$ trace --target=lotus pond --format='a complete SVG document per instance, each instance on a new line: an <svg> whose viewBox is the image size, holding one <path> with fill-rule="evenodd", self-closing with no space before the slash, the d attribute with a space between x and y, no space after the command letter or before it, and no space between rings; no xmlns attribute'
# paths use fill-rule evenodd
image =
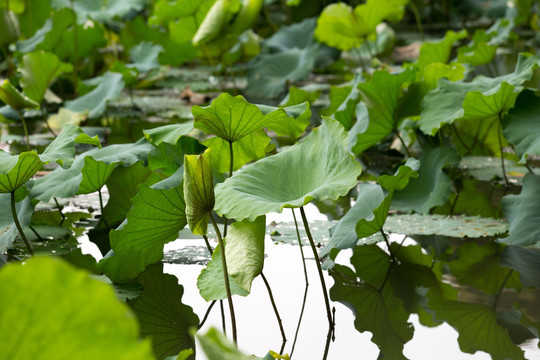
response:
<svg viewBox="0 0 540 360"><path fill-rule="evenodd" d="M538 1L365 0L345 3L307 0L98 0L0 0L0 358L10 359L321 359L539 359L540 301L540 145L540 26Z"/></svg>

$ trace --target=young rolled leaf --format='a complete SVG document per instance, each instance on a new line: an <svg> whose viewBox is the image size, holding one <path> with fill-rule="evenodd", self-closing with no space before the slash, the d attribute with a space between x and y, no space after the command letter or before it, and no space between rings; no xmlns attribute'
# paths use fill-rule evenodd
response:
<svg viewBox="0 0 540 360"><path fill-rule="evenodd" d="M209 10L193 38L193 44L197 46L204 44L214 39L221 34L231 16L239 10L241 3L239 0L217 0Z"/></svg>
<svg viewBox="0 0 540 360"><path fill-rule="evenodd" d="M11 358L64 358L95 359L112 357L116 359L153 359L150 341L140 341L138 323L128 307L117 299L112 288L106 284L89 276L86 271L79 270L58 259L49 257L40 257L27 260L24 265L17 263L4 266L0 272L0 324L0 335L3 340L0 344L0 350ZM85 303L84 313L79 307Z"/></svg>
<svg viewBox="0 0 540 360"><path fill-rule="evenodd" d="M2 79L4 80L0 80L0 100L19 112L20 111L26 109L39 109L40 105L33 100L27 97L22 93L17 90L7 79Z"/></svg>
<svg viewBox="0 0 540 360"><path fill-rule="evenodd" d="M185 211L187 222L192 233L199 235L206 235L209 221L209 215L213 209L215 201L212 171L209 160L210 152L208 149L203 155L185 155L184 160L184 181L183 186L185 201Z"/></svg>
<svg viewBox="0 0 540 360"><path fill-rule="evenodd" d="M275 155L262 159L257 162L246 167L216 187L216 201L215 210L218 214L239 220L248 219L252 221L256 218L269 212L279 212L286 207L299 207L307 204L313 199L335 199L347 193L349 189L355 185L361 172L361 165L346 151L347 134L337 120L325 119L320 127L315 130L301 142Z"/></svg>

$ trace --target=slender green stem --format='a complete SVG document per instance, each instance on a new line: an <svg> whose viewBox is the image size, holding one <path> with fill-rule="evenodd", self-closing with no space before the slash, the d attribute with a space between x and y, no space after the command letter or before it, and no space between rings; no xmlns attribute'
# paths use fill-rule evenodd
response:
<svg viewBox="0 0 540 360"><path fill-rule="evenodd" d="M380 293L383 290L389 278L391 272L395 263L396 263L394 255L391 249L390 244L386 235L382 229L380 231L384 239L391 257L391 263L389 268L381 285L378 290Z"/></svg>
<svg viewBox="0 0 540 360"><path fill-rule="evenodd" d="M422 25L420 15L418 9L418 8L414 2L415 1L410 1L409 4L414 16L417 26L419 32L421 37L422 42L423 41L425 40L425 36Z"/></svg>
<svg viewBox="0 0 540 360"><path fill-rule="evenodd" d="M300 207L300 210L304 226L315 260L323 292L329 325L329 331L327 335L327 339L323 356L323 360L327 358L330 342L332 338L334 330L334 322L331 311L329 298L320 260L318 254L312 235L310 231L308 222L303 207Z"/></svg>
<svg viewBox="0 0 540 360"><path fill-rule="evenodd" d="M104 211L103 200L101 189L98 190L98 191L100 207L101 214L101 218L104 224L107 228L111 228L110 227L104 215Z"/></svg>
<svg viewBox="0 0 540 360"><path fill-rule="evenodd" d="M66 218L63 212L62 213L62 208L59 203L56 197L53 197L54 201L60 214L62 219L59 224L59 226L61 226L65 220Z"/></svg>
<svg viewBox="0 0 540 360"><path fill-rule="evenodd" d="M501 159L501 163L504 181L505 181L505 186L508 188L510 185L506 172L505 165L502 142L502 120L500 112L499 115L498 113L499 118L498 139Z"/></svg>
<svg viewBox="0 0 540 360"><path fill-rule="evenodd" d="M229 163L229 177L232 177L233 173L234 163L233 141L228 141L229 145L230 162ZM228 236L227 235L228 223L228 218L225 218L224 231L224 237Z"/></svg>
<svg viewBox="0 0 540 360"><path fill-rule="evenodd" d="M497 310L496 309L500 296L502 293L507 282L512 274L514 270L512 268L508 273L503 281L503 282L496 295L493 306L492 305L493 310Z"/></svg>
<svg viewBox="0 0 540 360"><path fill-rule="evenodd" d="M30 226L29 227L29 228L36 236L42 243L44 240L35 229L34 227Z"/></svg>
<svg viewBox="0 0 540 360"><path fill-rule="evenodd" d="M400 141L407 156L407 157L411 157L411 154L405 142L401 136L398 129L393 132L395 133L397 137Z"/></svg>
<svg viewBox="0 0 540 360"><path fill-rule="evenodd" d="M34 253L30 244L23 231L19 221L16 209L15 202L15 191L11 191L11 206L12 216L18 231L28 251L31 256L34 256Z"/></svg>
<svg viewBox="0 0 540 360"><path fill-rule="evenodd" d="M465 143L459 134L457 130L455 125L453 124L451 124L451 127L456 137L461 144L466 150L467 155L469 152L470 154L470 150L469 148Z"/></svg>
<svg viewBox="0 0 540 360"><path fill-rule="evenodd" d="M524 165L530 173L535 174L535 173L531 167L526 163Z"/></svg>
<svg viewBox="0 0 540 360"><path fill-rule="evenodd" d="M390 254L392 261L395 261L395 258L393 253L392 252L389 241L386 235L383 230L382 228L380 231L380 232L382 235L388 248L388 250Z"/></svg>
<svg viewBox="0 0 540 360"><path fill-rule="evenodd" d="M215 220L211 212L208 213L208 214L216 233L221 250L221 255L225 286L228 300L231 319L232 325L232 332L233 340L236 345L237 341L237 337L236 320L232 298L231 290L230 288L228 272L226 260L225 250L225 246L222 238L221 233Z"/></svg>
<svg viewBox="0 0 540 360"><path fill-rule="evenodd" d="M222 323L223 332L226 334L225 315L223 304L223 300L219 300L220 304L220 311ZM205 242L207 248L211 256L213 255L213 250L206 235L203 235L203 238ZM216 301L214 301L208 311L209 311L215 302ZM201 323L200 328L202 325Z"/></svg>
<svg viewBox="0 0 540 360"><path fill-rule="evenodd" d="M203 318L198 327L199 329L202 328L207 319L209 315L211 310L217 301L215 300L213 301L212 301L207 310Z"/></svg>
<svg viewBox="0 0 540 360"><path fill-rule="evenodd" d="M207 248L211 256L213 255L213 251L212 247L211 247L207 236L206 235L202 235L205 242Z"/></svg>
<svg viewBox="0 0 540 360"><path fill-rule="evenodd" d="M298 337L300 327L304 312L306 303L309 285L307 269L304 255L303 248L298 226L297 220L295 214L294 208L291 208L294 220L296 231L298 241L301 254L304 273L305 281L305 287L302 305L298 321L294 339L290 353L290 357L292 360L292 357Z"/></svg>
<svg viewBox="0 0 540 360"><path fill-rule="evenodd" d="M31 150L30 145L29 136L26 122L25 121L23 114L21 110L19 110L17 111L22 124L25 137L26 141L26 146L28 151L30 151Z"/></svg>
<svg viewBox="0 0 540 360"><path fill-rule="evenodd" d="M278 322L278 326L279 326L282 337L282 345L280 350L280 354L283 354L284 349L287 341L282 322L279 312L276 305L270 285L264 274L264 273L261 272L261 276L265 285L267 289L272 306Z"/></svg>

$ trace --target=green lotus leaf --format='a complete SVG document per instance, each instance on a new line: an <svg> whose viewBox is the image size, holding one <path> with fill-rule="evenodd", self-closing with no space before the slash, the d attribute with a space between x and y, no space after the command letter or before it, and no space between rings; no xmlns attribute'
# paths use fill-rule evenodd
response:
<svg viewBox="0 0 540 360"><path fill-rule="evenodd" d="M0 8L0 31L3 35L0 41L0 48L10 44L18 39L20 34L19 25L17 18L13 12L5 8Z"/></svg>
<svg viewBox="0 0 540 360"><path fill-rule="evenodd" d="M193 38L193 44L197 46L202 45L214 39L224 31L227 23L235 13L237 13L242 5L242 2L238 0L216 0L206 15L204 19L198 28L196 33Z"/></svg>
<svg viewBox="0 0 540 360"><path fill-rule="evenodd" d="M11 194L0 193L0 202L5 205L0 208L0 252L3 253L10 247L15 239L19 234L13 219L11 208L9 205L11 200ZM30 225L33 212L34 209L29 197L26 197L21 201L15 203L18 218L22 228L24 228Z"/></svg>
<svg viewBox="0 0 540 360"><path fill-rule="evenodd" d="M39 104L41 104L43 100L46 91L59 75L73 71L73 65L61 62L56 55L50 52L40 51L25 54L22 58L22 65L19 70L22 76L21 84L27 96Z"/></svg>
<svg viewBox="0 0 540 360"><path fill-rule="evenodd" d="M86 85L96 86L92 91L74 100L66 102L66 109L77 112L83 112L89 110L89 118L96 118L102 115L105 110L106 110L107 102L120 96L121 93L124 88L124 83L122 75L118 73L108 72L100 77L85 81Z"/></svg>
<svg viewBox="0 0 540 360"><path fill-rule="evenodd" d="M116 359L153 359L150 341L140 341L137 321L126 305L117 300L113 290L110 286L90 277L86 271L78 270L58 259L46 257L25 260L24 266L19 263L4 266L0 272L0 291L3 295L0 299L0 333L3 339L0 348L4 354L10 354L11 359L36 358L68 358L91 359L112 357ZM84 303L86 308L82 314L79 305Z"/></svg>
<svg viewBox="0 0 540 360"><path fill-rule="evenodd" d="M182 350L195 349L195 344L190 332L190 328L199 326L199 319L191 307L182 303L182 297L184 293L183 285L178 284L178 280L174 275L164 274L162 263L149 265L145 271L138 275L137 281L145 288L138 297L127 302L134 311L141 325L141 335L150 338L152 342L154 353L158 359L163 359L169 356L178 354Z"/></svg>
<svg viewBox="0 0 540 360"><path fill-rule="evenodd" d="M279 212L286 207L299 207L307 204L313 199L321 200L329 198L334 199L346 194L350 188L354 186L361 171L361 167L346 150L347 135L339 123L333 120L325 119L320 127L314 130L303 141L275 155L262 159L255 163L246 167L216 187L216 200L215 211L219 214L239 221L247 218L252 221L257 217L273 211Z"/></svg>
<svg viewBox="0 0 540 360"><path fill-rule="evenodd" d="M259 360L253 356L249 356L242 353L238 350L237 346L229 341L226 336L220 333L219 331L212 327L204 335L200 334L196 335L206 356L210 360ZM267 360L266 356L263 360Z"/></svg>
<svg viewBox="0 0 540 360"><path fill-rule="evenodd" d="M540 243L540 230L535 226L537 217L540 216L540 207L537 201L531 201L540 190L540 177L533 174L527 174L524 178L521 193L518 195L507 195L503 197L501 204L503 212L509 223L509 236L504 238L499 238L498 241L506 244L527 246L532 245L538 247Z"/></svg>
<svg viewBox="0 0 540 360"><path fill-rule="evenodd" d="M539 141L540 127L539 122L540 98L529 90L523 90L518 96L514 107L502 121L503 131L504 136L513 146L517 155L520 157L519 164L525 164L529 155L540 155L540 145Z"/></svg>
<svg viewBox="0 0 540 360"><path fill-rule="evenodd" d="M296 105L307 102L307 103L312 104L319 98L322 92L323 87L319 86L312 86L308 85L300 88L293 86L289 87L289 92L285 98L280 102L280 106L286 107Z"/></svg>
<svg viewBox="0 0 540 360"><path fill-rule="evenodd" d="M225 247L229 277L229 281L233 294L238 294L244 296L250 293L252 281L262 272L264 260L265 216L261 216L252 222L246 220L232 223L225 239L226 244ZM207 301L227 298L222 267L222 262L220 254L215 255L215 250L211 261L206 268L202 271L197 281L197 285L202 296Z"/></svg>
<svg viewBox="0 0 540 360"><path fill-rule="evenodd" d="M72 5L77 15L78 24L81 24L90 19L101 22L112 21L116 16L121 18L133 11L137 12L142 10L147 3L143 0L103 0L99 1L91 0L79 0ZM57 9L65 7L70 7L70 2L67 0L58 0L54 2L54 7Z"/></svg>
<svg viewBox="0 0 540 360"><path fill-rule="evenodd" d="M154 69L159 68L159 64L158 60L160 53L164 50L162 46L151 43L152 42L142 41L141 43L134 47L130 49L130 56L132 60L132 64L129 64L128 67L133 67L137 69L142 73L148 72Z"/></svg>
<svg viewBox="0 0 540 360"><path fill-rule="evenodd" d="M500 266L500 257L504 247L500 244L492 242L487 244L481 245L475 242L467 242L459 246L457 253L457 259L447 262L451 272L461 284L470 285L489 294L494 295L499 291L501 284L505 283L505 287L510 288L520 288L519 275L517 272L513 272L510 277L506 279L511 269Z"/></svg>
<svg viewBox="0 0 540 360"><path fill-rule="evenodd" d="M172 145L176 145L180 137L184 136L190 133L193 129L193 122L186 122L186 123L166 125L147 130L142 130L147 140L155 146L159 146L162 142L167 143Z"/></svg>
<svg viewBox="0 0 540 360"><path fill-rule="evenodd" d="M429 65L435 63L441 63L445 64L449 61L452 48L455 42L464 38L468 35L465 29L457 33L449 29L442 40L434 42L426 42L421 45L418 59L415 64L421 70L422 70Z"/></svg>
<svg viewBox="0 0 540 360"><path fill-rule="evenodd" d="M40 105L33 100L27 97L22 93L17 90L7 79L0 80L0 100L14 109L20 111L26 109L39 109Z"/></svg>
<svg viewBox="0 0 540 360"><path fill-rule="evenodd" d="M418 123L420 129L426 134L433 135L445 124L450 124L464 116L465 112L463 104L466 98L470 92L475 92L471 97L470 102L474 98L480 98L482 94L487 97L481 103L491 104L494 100L504 100L504 106L497 106L496 109L501 110L507 109L509 103L506 98L507 96L516 98L514 92L508 90L510 85L513 88L518 87L531 78L535 69L539 66L539 58L535 56L527 56L520 54L516 67L515 72L495 78L489 78L481 76L476 77L473 81L468 83L462 82L454 82L444 79L439 80L439 84L438 88L431 91L426 95L423 101L423 107L421 118ZM492 116L494 112L487 109L487 115ZM474 108L469 109L474 112ZM504 83L508 83L505 85L500 85ZM497 95L500 90L501 94ZM497 87L497 91L493 90Z"/></svg>
<svg viewBox="0 0 540 360"><path fill-rule="evenodd" d="M75 155L75 144L88 144L100 147L101 145L97 136L91 137L83 132L81 128L75 125L68 124L64 126L62 131L49 145L40 156L41 160L45 162L55 161L59 163L62 167L67 168L72 165Z"/></svg>
<svg viewBox="0 0 540 360"><path fill-rule="evenodd" d="M472 41L469 44L458 49L458 61L461 63L467 63L476 66L484 65L492 61L495 57L497 46L491 45L489 43L491 36L487 34L483 29L479 29L475 31Z"/></svg>
<svg viewBox="0 0 540 360"><path fill-rule="evenodd" d="M284 26L282 27L264 42L264 46L269 48L271 52L285 52L295 48L304 49L310 47L314 42L313 35L316 25L316 19L312 18L310 19L306 19L301 22L295 23L288 26Z"/></svg>
<svg viewBox="0 0 540 360"><path fill-rule="evenodd" d="M37 153L33 151L23 152L18 155L11 155L2 151L0 154L0 193L9 193L16 190L33 177L46 162L42 161Z"/></svg>
<svg viewBox="0 0 540 360"><path fill-rule="evenodd" d="M500 265L514 270L519 272L520 281L524 286L540 288L540 275L537 270L540 263L540 250L533 248L527 248L520 246L513 246L511 245L504 248L500 257Z"/></svg>
<svg viewBox="0 0 540 360"><path fill-rule="evenodd" d="M70 9L62 9L62 10L54 12L51 17L47 19L41 28L36 31L32 37L17 43L17 49L23 53L32 52L36 50L51 50L54 46L49 45L58 43L63 33L73 22L73 14Z"/></svg>
<svg viewBox="0 0 540 360"><path fill-rule="evenodd" d="M491 355L493 360L516 359L524 359L523 352L519 347L512 342L507 330L498 323L495 311L489 306L478 304L446 300L448 301L439 301L432 299L429 304L434 308L437 318L444 320L450 325L456 329L459 334L458 341L461 351L473 354L477 351L484 351Z"/></svg>
<svg viewBox="0 0 540 360"><path fill-rule="evenodd" d="M361 73L357 72L354 75L354 79L350 85L335 86L331 87L329 95L330 99L330 106L322 111L320 115L329 116L340 122L348 132L353 125L356 114L356 108L360 100L360 94L358 90L358 86L364 79Z"/></svg>
<svg viewBox="0 0 540 360"><path fill-rule="evenodd" d="M304 133L305 129L310 125L311 113L309 102L302 102L302 103L294 105L282 107L275 107L264 105L256 105L265 116L264 122L263 126L275 132L279 135L297 138Z"/></svg>
<svg viewBox="0 0 540 360"><path fill-rule="evenodd" d="M116 163L112 163L108 164L104 162L94 160L94 158L90 156L86 156L84 159L84 165L80 172L82 176L77 193L75 194L89 194L100 190L105 184L118 164Z"/></svg>
<svg viewBox="0 0 540 360"><path fill-rule="evenodd" d="M236 16L233 22L227 30L227 35L239 35L247 30L251 29L257 20L264 2L263 0L250 0L248 1L243 1L240 10Z"/></svg>
<svg viewBox="0 0 540 360"><path fill-rule="evenodd" d="M208 226L209 219L215 203L213 178L209 158L209 151L207 150L203 155L184 155L184 180L183 187L185 202L185 215L190 229L193 234L202 235L206 235Z"/></svg>
<svg viewBox="0 0 540 360"><path fill-rule="evenodd" d="M418 172L418 178L410 180L409 184L401 191L395 192L392 203L392 208L402 211L408 211L413 210L418 213L427 214L434 207L445 203L451 192L452 182L449 176L442 171L444 167L451 165L457 165L459 161L459 157L452 148L437 148L433 149L428 147L424 151L420 159L421 166Z"/></svg>
<svg viewBox="0 0 540 360"><path fill-rule="evenodd" d="M174 1L164 0L159 0L154 5L152 14L149 19L149 25L153 26L156 25L161 25L165 26L175 19L183 18L179 22L187 21L189 18L193 17L196 22L200 24L211 7L215 0L187 1L178 0ZM190 38L191 39L194 34L193 32Z"/></svg>
<svg viewBox="0 0 540 360"><path fill-rule="evenodd" d="M233 97L227 93L223 93L213 100L210 106L203 108L195 105L192 110L194 118L194 126L197 128L231 142L237 141L256 130L260 129L264 123L264 116L260 110L256 106L249 103L241 96Z"/></svg>
<svg viewBox="0 0 540 360"><path fill-rule="evenodd" d="M184 154L200 154L207 148L200 144L196 139L185 136L181 136L175 145L173 145L167 142L162 142L149 153L148 160L149 165L152 170L160 169L163 174L170 176L176 172L177 172L184 162Z"/></svg>
<svg viewBox="0 0 540 360"><path fill-rule="evenodd" d="M396 132L400 121L399 112L403 95L403 88L406 83L414 80L415 75L413 71L405 71L397 75L393 75L385 71L376 71L369 82L359 84L357 88L361 95L367 109L368 116L360 116L357 121L352 132L356 135L356 141L352 147L354 153L359 154L368 148L376 144L385 138L393 132Z"/></svg>
<svg viewBox="0 0 540 360"><path fill-rule="evenodd" d="M110 243L114 252L113 256L107 257L100 261L100 269L112 280L116 282L130 280L134 278L150 264L160 261L163 257L163 248L165 244L176 239L180 230L187 224L185 212L185 205L182 184L172 188L165 189L162 182L150 186L143 184L139 185L139 193L131 200L133 208L128 212L126 221L117 229L110 232Z"/></svg>

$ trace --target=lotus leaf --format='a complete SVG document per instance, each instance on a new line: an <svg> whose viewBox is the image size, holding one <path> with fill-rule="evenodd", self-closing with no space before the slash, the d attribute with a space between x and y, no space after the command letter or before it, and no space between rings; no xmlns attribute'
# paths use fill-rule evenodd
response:
<svg viewBox="0 0 540 360"><path fill-rule="evenodd" d="M15 191L33 177L41 167L45 164L36 152L30 151L21 153L18 155L11 155L2 151L0 154L0 193L9 193Z"/></svg>
<svg viewBox="0 0 540 360"><path fill-rule="evenodd" d="M419 56L416 62L416 66L421 70L424 70L428 65L436 63L441 63L445 64L449 61L452 48L455 42L464 38L467 36L467 32L463 30L458 33L450 30L447 32L442 40L430 43L428 42L423 43L421 47Z"/></svg>
<svg viewBox="0 0 540 360"><path fill-rule="evenodd" d="M39 104L27 97L22 93L17 90L7 79L3 79L0 83L0 100L14 109L20 111L26 109L39 109Z"/></svg>
<svg viewBox="0 0 540 360"><path fill-rule="evenodd" d="M520 246L513 246L511 245L504 248L500 257L500 265L515 270L519 273L521 283L525 286L539 288L540 286L540 275L537 270L540 265L540 250L533 248L527 248Z"/></svg>
<svg viewBox="0 0 540 360"><path fill-rule="evenodd" d="M239 220L248 219L252 221L257 217L273 211L279 212L286 207L299 207L307 204L313 199L321 200L328 198L335 199L341 195L345 195L350 188L354 186L361 171L361 167L346 150L347 135L339 123L328 119L323 121L322 126L316 129L300 143L275 155L262 159L257 162L246 167L223 183L216 185L216 203L215 210L218 214Z"/></svg>
<svg viewBox="0 0 540 360"><path fill-rule="evenodd" d="M199 235L206 235L208 226L209 219L215 203L212 172L209 159L210 155L208 149L203 155L185 155L184 160L184 183L183 187L185 202L185 211L187 222L192 233Z"/></svg>

